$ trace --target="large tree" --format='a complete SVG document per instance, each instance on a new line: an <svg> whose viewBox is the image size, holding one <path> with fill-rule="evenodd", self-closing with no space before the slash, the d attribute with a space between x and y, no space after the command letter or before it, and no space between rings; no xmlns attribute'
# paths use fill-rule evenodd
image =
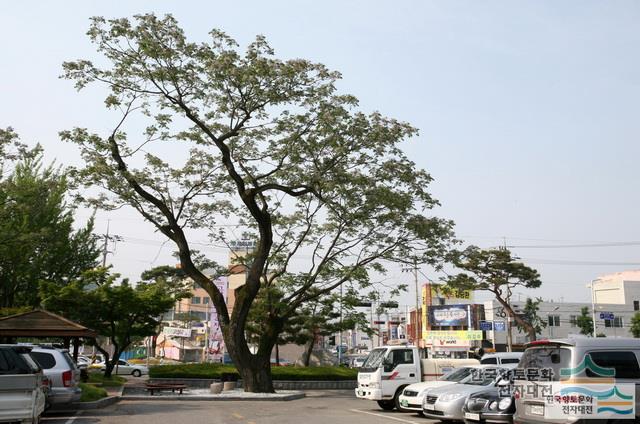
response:
<svg viewBox="0 0 640 424"><path fill-rule="evenodd" d="M520 314L516 314L509 301L513 289L517 287L532 289L541 286L540 276L537 271L516 260L508 249L499 248L487 249L481 249L475 246L471 246L461 251L455 253L452 258L454 265L463 271L448 278L447 283L450 287L468 290L488 291L493 294L509 316L515 320L516 325L527 333L530 341L536 340L537 329Z"/></svg>
<svg viewBox="0 0 640 424"><path fill-rule="evenodd" d="M145 337L156 335L162 314L172 307L177 300L189 296L188 288L160 281L154 282L138 282L134 287L126 279L118 282L119 274L109 274L106 268L97 268L83 274L77 279L62 287L45 282L41 283L41 291L44 305L48 310L59 313L94 330L101 336L108 337L113 347L113 355L109 354L106 346L101 345L95 340L91 341L104 356L106 364L105 376L109 378L122 352L126 351L129 346Z"/></svg>
<svg viewBox="0 0 640 424"><path fill-rule="evenodd" d="M78 230L74 229L73 209L66 201L68 186L66 177L62 171L52 165L44 166L42 159L42 151L39 146L31 149L20 143L17 134L10 128L0 131L0 307L39 307L38 283L43 280L63 285L83 272L96 266L99 250L93 231L93 220Z"/></svg>
<svg viewBox="0 0 640 424"><path fill-rule="evenodd" d="M588 307L581 307L581 313L576 319L576 324L579 329L580 327L580 334L585 335L595 336L594 333L593 320Z"/></svg>
<svg viewBox="0 0 640 424"><path fill-rule="evenodd" d="M527 298L524 306L520 315L523 320L528 323L534 328L537 335L541 334L543 328L547 328L546 327L548 323L538 315L539 310L539 306L543 299L538 297L534 299L530 298ZM526 328L517 324L519 331L526 332Z"/></svg>
<svg viewBox="0 0 640 424"><path fill-rule="evenodd" d="M438 202L426 191L432 178L405 156L398 145L416 134L415 127L375 113L359 113L354 96L337 94L335 84L340 75L324 66L301 59L276 60L272 49L260 35L242 54L234 40L218 30L211 31L207 43L191 43L172 16L141 15L131 19L93 18L88 35L103 57L98 65L84 59L64 64L64 77L75 81L78 89L95 82L107 87L106 106L119 113L109 134L96 134L81 128L63 132L61 138L78 144L87 165L75 173L80 181L106 189L106 194L95 200L100 207L113 208L129 205L177 245L182 270L209 293L217 311L228 352L240 372L246 391L273 392L269 358L273 347L288 318L306 304L349 281L364 289L372 283L371 269L381 274L388 263L416 256L421 263L436 263L448 247L452 223L429 215ZM230 243L234 238L231 229L248 232L257 244L246 265L246 283L236 290L232 313L212 281L193 264L191 229L209 228L213 244ZM276 287L283 293L282 301L274 304L264 318L266 322L255 353L250 352L244 332L251 307L261 288Z"/></svg>

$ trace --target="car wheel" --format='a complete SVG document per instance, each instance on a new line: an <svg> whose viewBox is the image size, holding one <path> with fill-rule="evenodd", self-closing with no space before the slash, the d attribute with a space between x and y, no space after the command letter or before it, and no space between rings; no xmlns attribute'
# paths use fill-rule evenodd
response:
<svg viewBox="0 0 640 424"><path fill-rule="evenodd" d="M140 377L142 375L141 371L136 369L132 371L132 375L135 377Z"/></svg>
<svg viewBox="0 0 640 424"><path fill-rule="evenodd" d="M377 402L381 409L385 410L386 411L390 411L394 409L395 408L395 404L394 400L379 400Z"/></svg>

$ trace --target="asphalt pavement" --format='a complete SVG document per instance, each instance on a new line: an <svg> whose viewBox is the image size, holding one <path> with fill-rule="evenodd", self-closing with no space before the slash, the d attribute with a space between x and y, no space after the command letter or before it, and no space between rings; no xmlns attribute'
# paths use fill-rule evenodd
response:
<svg viewBox="0 0 640 424"><path fill-rule="evenodd" d="M375 402L360 400L355 397L352 391L309 391L304 399L289 401L230 401L226 402L194 401L122 401L105 409L80 411L76 413L48 414L43 419L42 424L180 424L285 424L289 423L318 424L339 424L343 423L356 424L427 424L436 422L414 414L381 411Z"/></svg>

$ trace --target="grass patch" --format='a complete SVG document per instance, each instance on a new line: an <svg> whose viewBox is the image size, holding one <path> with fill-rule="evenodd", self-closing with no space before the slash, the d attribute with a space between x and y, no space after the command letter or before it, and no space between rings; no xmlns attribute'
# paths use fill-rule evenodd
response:
<svg viewBox="0 0 640 424"><path fill-rule="evenodd" d="M107 391L103 388L95 386L91 384L79 383L79 387L81 388L81 395L80 402L90 402L98 400L104 398L108 396Z"/></svg>
<svg viewBox="0 0 640 424"><path fill-rule="evenodd" d="M105 378L101 372L91 372L88 374L89 378L87 383L91 383L95 385L100 385L103 387L119 387L123 385L127 380L124 378L113 374L110 378Z"/></svg>
<svg viewBox="0 0 640 424"><path fill-rule="evenodd" d="M357 380L357 369L353 369L341 367L271 367L273 380L316 381L332 381ZM221 379L223 374L233 374L239 376L235 367L231 365L215 364L181 364L179 365L169 365L155 366L150 368L149 375L152 378L188 378Z"/></svg>

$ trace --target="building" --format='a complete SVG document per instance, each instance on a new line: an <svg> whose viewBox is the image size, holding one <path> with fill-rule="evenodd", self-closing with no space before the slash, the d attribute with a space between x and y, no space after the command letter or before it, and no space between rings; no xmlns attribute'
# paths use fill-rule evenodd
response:
<svg viewBox="0 0 640 424"><path fill-rule="evenodd" d="M596 334L601 334L607 337L632 337L630 330L631 319L640 309L640 271L627 271L602 276L593 282L592 298L595 309L595 320ZM580 334L580 329L577 325L577 317L581 315L582 308L588 308L589 316L593 316L592 302L557 302L552 299L539 303L538 315L548 324L537 338L563 338ZM506 324L507 318L504 309L497 300L485 302L486 320ZM507 341L506 325L501 324L498 331L494 330L486 331L486 338L491 341L498 351L505 350ZM519 331L514 323L512 331L513 344L522 344L528 341L527 335ZM514 300L511 304L516 312L522 311L526 302ZM592 289L589 284L588 290Z"/></svg>

